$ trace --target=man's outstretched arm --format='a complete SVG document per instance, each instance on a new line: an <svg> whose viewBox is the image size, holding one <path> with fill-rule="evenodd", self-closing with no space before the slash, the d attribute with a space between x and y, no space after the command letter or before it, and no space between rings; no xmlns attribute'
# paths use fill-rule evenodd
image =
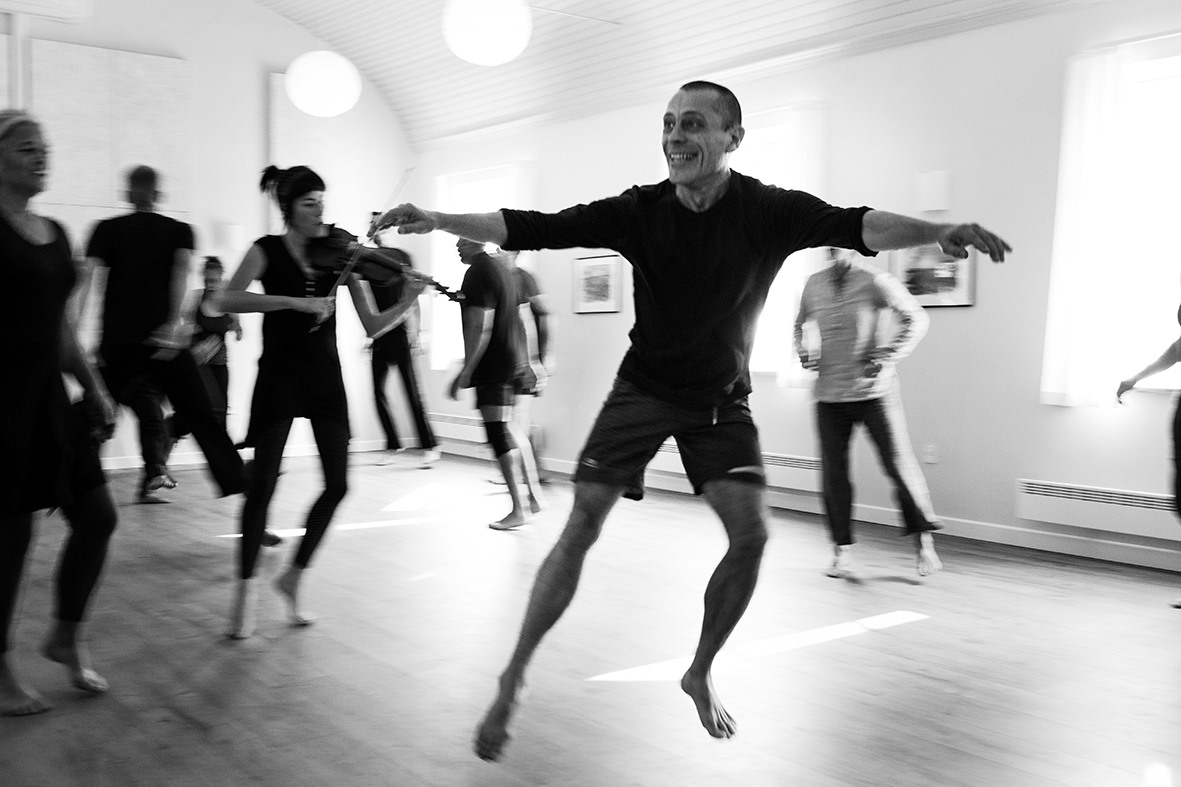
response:
<svg viewBox="0 0 1181 787"><path fill-rule="evenodd" d="M969 247L975 247L987 255L995 262L1003 262L1007 251L1012 250L1008 243L997 235L977 224L945 224L935 223L878 210L871 210L864 215L862 233L864 245L875 251L905 248L937 243L945 253L958 258L967 258Z"/></svg>
<svg viewBox="0 0 1181 787"><path fill-rule="evenodd" d="M394 207L375 219L370 229L370 236L390 227L396 227L399 234L423 234L439 230L477 242L490 242L502 246L507 239L507 228L501 212L455 214L427 211L408 203Z"/></svg>

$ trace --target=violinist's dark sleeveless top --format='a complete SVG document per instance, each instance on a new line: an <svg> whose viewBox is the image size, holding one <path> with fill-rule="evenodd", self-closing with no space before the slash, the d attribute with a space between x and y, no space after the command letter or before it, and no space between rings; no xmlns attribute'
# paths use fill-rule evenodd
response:
<svg viewBox="0 0 1181 787"><path fill-rule="evenodd" d="M219 341L218 349L206 364L211 365L227 365L227 354L225 342L225 335L229 330L233 322L232 316L224 313L218 316L211 316L206 314L201 307L206 300L206 296L203 292L201 301L196 311L195 324L191 342L194 347L210 336L216 336Z"/></svg>
<svg viewBox="0 0 1181 787"><path fill-rule="evenodd" d="M62 323L68 298L76 280L70 245L62 227L53 221L54 239L44 246L30 243L0 217L0 273L13 297L8 300L12 328L6 340L4 371L0 376L0 515L6 516L69 503L69 437L67 433L69 403L62 377L61 356Z"/></svg>
<svg viewBox="0 0 1181 787"><path fill-rule="evenodd" d="M275 422L296 417L323 418L348 424L347 402L336 343L336 318L332 317L313 330L315 322L313 315L288 309L265 313L263 320L263 350L259 360L246 445L255 445L259 432ZM329 295L336 278L336 274L316 272L310 280L305 277L280 236L268 235L256 241L266 258L266 268L260 280L265 294L298 297Z"/></svg>

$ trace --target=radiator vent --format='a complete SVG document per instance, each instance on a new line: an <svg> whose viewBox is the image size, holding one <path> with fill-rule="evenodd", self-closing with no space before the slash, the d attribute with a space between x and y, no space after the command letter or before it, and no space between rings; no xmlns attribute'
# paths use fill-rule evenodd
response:
<svg viewBox="0 0 1181 787"><path fill-rule="evenodd" d="M1038 481L1021 480L1019 484L1020 491L1025 494L1114 505L1167 511L1172 512L1174 504L1171 496L1098 488L1092 488Z"/></svg>
<svg viewBox="0 0 1181 787"><path fill-rule="evenodd" d="M768 487L809 492L820 492L819 475L821 463L818 458L763 453L762 457L764 462ZM660 448L650 465L651 469L683 475L678 448L673 440L669 439Z"/></svg>
<svg viewBox="0 0 1181 787"><path fill-rule="evenodd" d="M1026 479L1017 479L1016 514L1021 518L1117 533L1125 533L1168 540L1181 540L1181 533L1174 511L1174 496L1168 495L1092 487Z"/></svg>

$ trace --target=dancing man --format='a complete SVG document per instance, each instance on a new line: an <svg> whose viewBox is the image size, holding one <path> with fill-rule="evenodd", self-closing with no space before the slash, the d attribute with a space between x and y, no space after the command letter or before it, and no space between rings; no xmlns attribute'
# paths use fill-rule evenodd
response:
<svg viewBox="0 0 1181 787"><path fill-rule="evenodd" d="M934 513L926 483L910 444L895 365L910 354L925 334L930 320L919 303L895 277L857 261L852 251L829 248L830 266L807 279L794 328L794 347L804 368L819 372L815 385L817 427L821 448L823 495L827 521L834 546L834 556L826 574L837 579L850 575L852 564L852 486L849 476L848 449L854 426L863 423L878 452L882 467L892 481L907 535L915 537L918 575L925 576L939 571L942 565L934 547L933 532L941 527ZM817 352L805 345L804 325L814 323L821 342ZM894 329L879 342L886 315L894 314Z"/></svg>
<svg viewBox="0 0 1181 787"><path fill-rule="evenodd" d="M92 269L104 268L107 272L102 315L101 366L106 385L116 400L132 409L138 419L144 471L138 494L139 502L164 502L152 494L157 490L177 485L166 467L168 441L161 403L165 395L195 437L223 496L244 491L243 463L216 412L198 365L188 348L181 315L194 240L192 227L155 211L160 195L156 170L138 165L128 174L127 199L135 207L132 212L99 222L90 238L86 254Z"/></svg>
<svg viewBox="0 0 1181 787"><path fill-rule="evenodd" d="M488 525L494 530L510 530L525 524L530 514L539 512L543 506L538 476L530 443L513 418L513 407L518 383L528 367L524 328L519 316L519 298L509 264L502 255L487 253L483 244L461 238L456 245L460 259L467 267L461 288L464 297L461 313L465 363L449 387L449 397L457 399L461 389L475 387L476 404L512 502L512 508L506 516ZM522 468L528 495L528 510L522 500L516 475L518 458Z"/></svg>
<svg viewBox="0 0 1181 787"><path fill-rule="evenodd" d="M664 113L662 138L669 180L552 214L507 209L484 214L446 214L401 204L375 222L375 229L396 225L405 234L439 230L510 249L612 248L630 261L635 271L635 326L613 387L589 435L576 468L574 505L564 530L538 571L516 647L499 681L499 691L476 731L475 753L490 761L501 757L528 663L540 642L573 599L584 560L618 497L642 498L643 469L670 435L676 439L689 481L719 515L730 545L706 587L702 629L693 661L680 681L707 732L718 739L733 736L737 726L715 693L710 667L751 600L767 536L768 513L761 450L746 398L751 391L748 363L757 321L773 279L787 256L804 247L838 246L873 256L876 251L937 242L949 253L962 257L972 245L1000 261L1008 247L1002 239L974 224L935 224L866 208L836 208L806 193L768 186L730 169L729 160L744 138L740 105L731 91L710 82L689 82L674 94Z"/></svg>

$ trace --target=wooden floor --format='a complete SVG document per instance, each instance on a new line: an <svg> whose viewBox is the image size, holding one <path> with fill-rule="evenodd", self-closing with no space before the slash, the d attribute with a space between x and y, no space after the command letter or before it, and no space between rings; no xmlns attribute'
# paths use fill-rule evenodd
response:
<svg viewBox="0 0 1181 787"><path fill-rule="evenodd" d="M725 544L719 525L701 500L656 492L641 503L621 501L590 558L577 599L539 650L508 752L501 764L482 763L470 751L470 738L513 642L533 575L568 512L572 489L563 481L548 487L551 506L527 528L507 534L484 527L507 509L490 463L448 457L432 469L375 466L373 454L354 454L350 492L308 578L307 596L321 620L309 630L289 629L269 582L290 557L295 536L267 554L259 636L239 643L223 638L231 588L239 500L216 500L201 470L182 471L170 505L132 505L135 473L110 476L121 520L89 629L95 665L113 686L105 697L84 697L66 684L63 670L36 655L50 612L52 570L65 527L59 518L42 520L28 572L14 651L22 671L57 707L37 717L0 720L0 785L604 785L1072 785L1181 785L1181 612L1168 606L1181 589L1178 576L942 537L943 574L919 581L908 544L883 527L862 526L855 581L823 576L829 546L816 517L777 513L756 597L716 666L715 684L740 727L729 742L708 738L676 682L698 635L702 589ZM272 528L295 528L321 481L313 459L288 459L272 511Z"/></svg>

